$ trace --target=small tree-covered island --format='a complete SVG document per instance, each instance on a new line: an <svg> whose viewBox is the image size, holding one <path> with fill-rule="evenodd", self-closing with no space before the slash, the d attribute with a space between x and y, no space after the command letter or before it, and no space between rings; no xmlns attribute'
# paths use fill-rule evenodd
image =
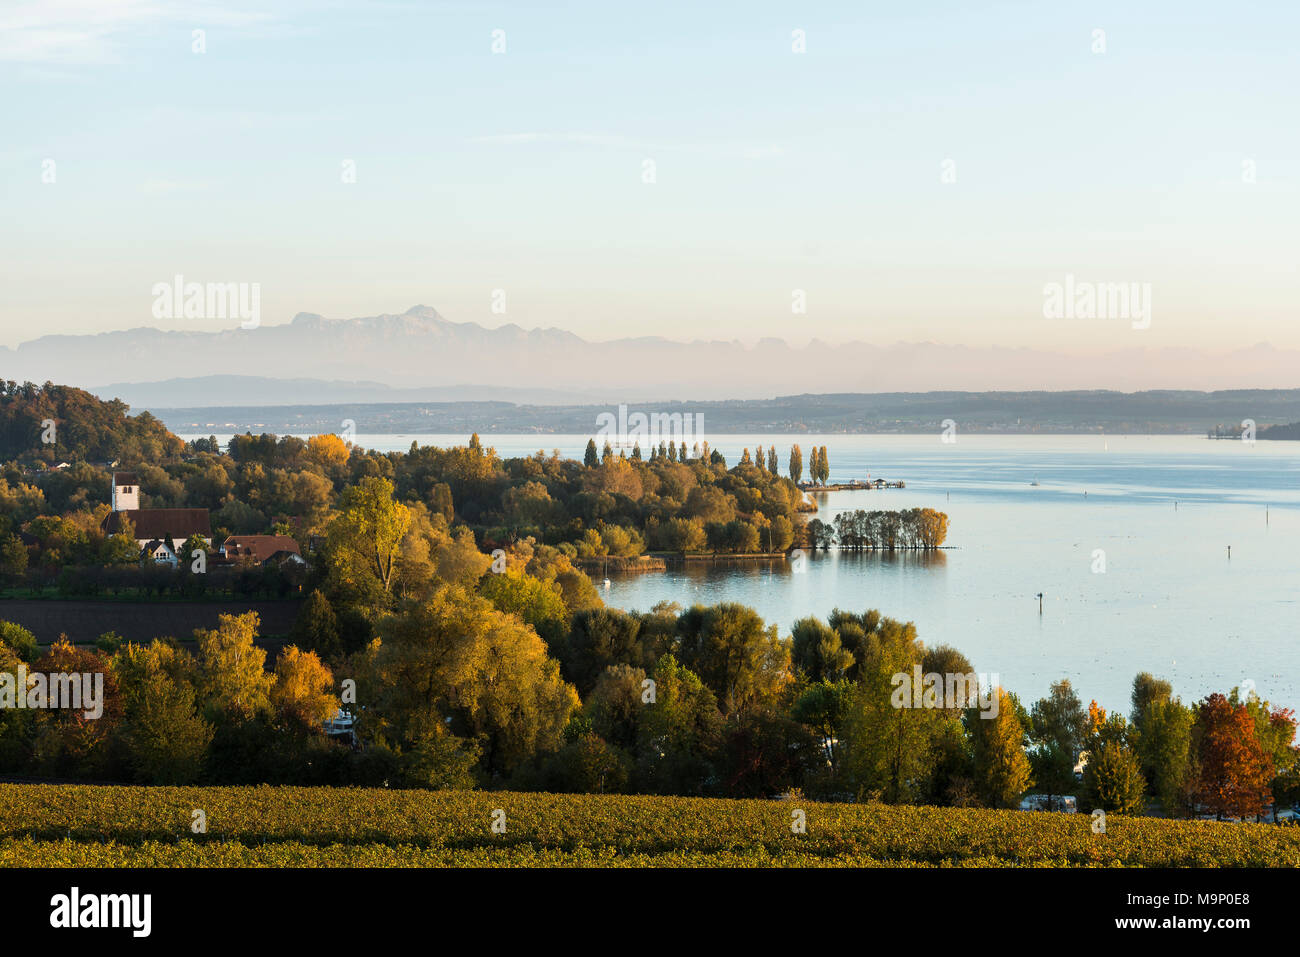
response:
<svg viewBox="0 0 1300 957"><path fill-rule="evenodd" d="M548 454L502 459L475 436L464 446L378 454L331 436L237 435L222 449L213 438L184 443L151 417L66 386L5 383L0 390L0 567L7 601L0 602L0 739L0 773L32 780L210 787L257 784L762 799L955 809L1016 809L1032 794L1046 807L1136 816L1267 820L1300 798L1300 762L1294 713L1232 688L1187 704L1158 676L1136 675L1129 714L1108 713L1061 679L1037 702L1022 702L952 647L928 644L912 624L866 609L827 609L825 616L770 623L742 604L660 605L637 612L607 607L583 566L593 559L659 555L785 553L795 549L937 549L945 542L949 516L929 509L851 511L822 522L802 490L804 451L756 447L731 466L708 445L615 450L590 444L583 462ZM184 600L228 603L212 626L141 642L106 614L98 640L72 641L11 619L5 604L43 605L54 619L79 598L113 599L128 619ZM40 675L102 674L96 709L51 707L32 698ZM1297 846L1258 839L1261 853L1204 852L1216 863L1297 863ZM293 609L288 633L265 634L251 598L282 600ZM813 482L828 481L828 450L809 454ZM1059 863L1096 863L1087 854L1061 851ZM0 804L29 800L8 784Z"/></svg>

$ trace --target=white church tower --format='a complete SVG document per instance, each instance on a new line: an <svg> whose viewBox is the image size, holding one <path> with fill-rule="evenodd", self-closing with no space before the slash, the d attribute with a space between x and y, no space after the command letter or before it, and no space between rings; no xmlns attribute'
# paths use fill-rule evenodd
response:
<svg viewBox="0 0 1300 957"><path fill-rule="evenodd" d="M132 472L113 472L112 507L113 512L139 510L139 487L138 476Z"/></svg>

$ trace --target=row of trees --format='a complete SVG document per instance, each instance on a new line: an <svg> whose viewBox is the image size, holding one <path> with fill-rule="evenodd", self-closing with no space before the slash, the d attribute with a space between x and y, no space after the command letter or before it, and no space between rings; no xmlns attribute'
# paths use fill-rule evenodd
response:
<svg viewBox="0 0 1300 957"><path fill-rule="evenodd" d="M1040 791L1052 796L1077 790L1073 769L1081 756L1085 765L1080 786L1089 806L1124 812L1141 812L1153 801L1169 815L1212 814L1220 818L1251 818L1300 799L1300 763L1294 743L1296 720L1292 710L1274 708L1253 693L1212 694L1189 707L1173 696L1171 684L1142 672L1134 679L1130 716L1106 712L1093 702L1086 710L1066 679L1053 685L1049 696L1034 705L1027 725L1033 776Z"/></svg>
<svg viewBox="0 0 1300 957"><path fill-rule="evenodd" d="M835 546L847 551L914 549L933 550L941 547L946 539L948 524L947 513L927 508L915 508L903 510L860 510L838 513L830 524L816 518L807 524L807 541L812 548L829 548Z"/></svg>

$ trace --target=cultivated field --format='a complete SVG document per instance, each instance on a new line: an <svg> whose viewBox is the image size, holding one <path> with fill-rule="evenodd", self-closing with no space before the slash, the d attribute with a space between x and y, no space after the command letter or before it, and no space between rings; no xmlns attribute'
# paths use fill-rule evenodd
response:
<svg viewBox="0 0 1300 957"><path fill-rule="evenodd" d="M76 644L92 644L105 632L113 631L125 639L146 644L159 637L171 636L181 641L191 640L194 629L216 629L221 614L241 614L251 610L258 612L263 635L283 635L290 631L301 606L299 600L153 601L131 600L17 599L0 600L0 620L14 622L31 631L42 644L53 642L63 633Z"/></svg>
<svg viewBox="0 0 1300 957"><path fill-rule="evenodd" d="M0 866L1055 866L1300 867L1300 828L1258 824L1222 824L1108 816L1105 834L1093 834L1087 815L693 798L291 788L159 788L0 784ZM192 833L193 811L205 812L207 834ZM791 833L795 810L804 811L806 834ZM494 811L504 811L505 833L493 832Z"/></svg>

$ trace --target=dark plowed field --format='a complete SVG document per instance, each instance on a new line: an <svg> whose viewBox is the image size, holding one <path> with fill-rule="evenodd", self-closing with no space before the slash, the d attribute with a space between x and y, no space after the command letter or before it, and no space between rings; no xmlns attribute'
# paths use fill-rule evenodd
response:
<svg viewBox="0 0 1300 957"><path fill-rule="evenodd" d="M123 638L144 644L157 637L172 636L182 641L190 640L194 630L216 628L219 614L241 614L249 610L256 611L261 619L261 635L283 635L289 632L300 608L300 600L261 601L155 602L0 599L0 620L15 622L28 629L43 643L51 642L64 633L75 643L93 643L103 632L114 631Z"/></svg>

